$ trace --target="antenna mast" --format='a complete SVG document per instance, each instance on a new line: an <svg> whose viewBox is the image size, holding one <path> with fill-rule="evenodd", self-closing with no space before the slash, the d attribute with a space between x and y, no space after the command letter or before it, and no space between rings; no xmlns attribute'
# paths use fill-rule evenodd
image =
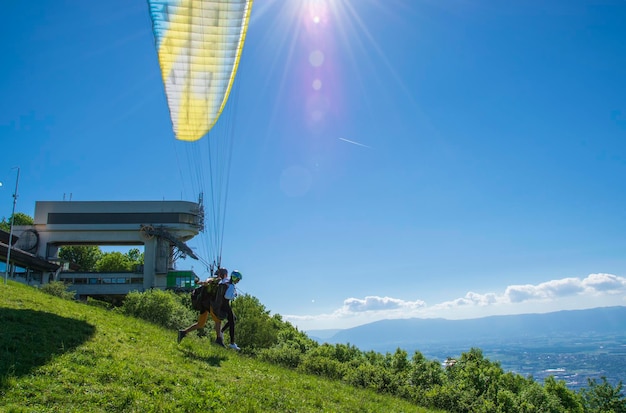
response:
<svg viewBox="0 0 626 413"><path fill-rule="evenodd" d="M10 259L12 244L12 240L14 220L15 211L16 203L18 195L18 187L20 171L20 167L17 167L17 175L16 182L15 191L13 195L13 204L11 217L9 237L7 252L7 257L5 269L5 286L8 282L8 275L10 264Z"/></svg>

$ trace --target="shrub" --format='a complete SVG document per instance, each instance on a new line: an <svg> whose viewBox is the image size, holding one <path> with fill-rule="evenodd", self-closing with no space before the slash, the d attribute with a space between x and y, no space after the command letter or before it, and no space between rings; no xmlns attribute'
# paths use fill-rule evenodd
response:
<svg viewBox="0 0 626 413"><path fill-rule="evenodd" d="M234 300L231 305L236 318L236 341L246 352L253 353L261 349L269 348L278 343L278 334L280 326L280 318L270 316L269 313L256 297L246 294Z"/></svg>
<svg viewBox="0 0 626 413"><path fill-rule="evenodd" d="M281 344L288 344L296 348L303 354L318 347L319 345L316 341L308 337L304 332L300 331L290 323L282 321L279 315L274 315L275 321L279 324L278 341Z"/></svg>
<svg viewBox="0 0 626 413"><path fill-rule="evenodd" d="M298 368L300 370L304 372L314 374L333 379L342 379L344 370L341 362L323 356L307 355L302 360Z"/></svg>
<svg viewBox="0 0 626 413"><path fill-rule="evenodd" d="M69 300L75 300L76 291L67 291L71 284L66 284L60 281L52 281L52 282L45 284L41 286L40 290L48 294L61 298Z"/></svg>
<svg viewBox="0 0 626 413"><path fill-rule="evenodd" d="M304 354L296 346L286 343L281 344L267 349L263 349L259 351L258 356L261 360L275 364L290 368L297 368L301 363Z"/></svg>
<svg viewBox="0 0 626 413"><path fill-rule="evenodd" d="M176 329L186 326L195 322L197 315L194 311L184 305L181 298L171 291L164 291L155 289L144 292L133 291L128 294L119 310L124 314L140 318L153 323L167 328Z"/></svg>
<svg viewBox="0 0 626 413"><path fill-rule="evenodd" d="M385 381L384 377L385 371L383 367L369 364L363 364L355 368L348 371L346 375L346 381L355 387L370 388L379 391L383 391Z"/></svg>
<svg viewBox="0 0 626 413"><path fill-rule="evenodd" d="M415 386L426 390L434 386L443 384L445 376L440 364L435 360L427 360L425 356L420 352L416 351L413 356L411 361L411 365L409 369L409 375L410 383Z"/></svg>

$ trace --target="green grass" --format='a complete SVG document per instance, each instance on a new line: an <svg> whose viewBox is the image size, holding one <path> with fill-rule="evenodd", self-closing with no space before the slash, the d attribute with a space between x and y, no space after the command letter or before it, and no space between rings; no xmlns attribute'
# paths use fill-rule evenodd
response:
<svg viewBox="0 0 626 413"><path fill-rule="evenodd" d="M137 319L126 317L109 310L47 295L31 287L11 282L0 285L0 412L273 412L430 412L398 398L352 387L340 382L303 374L259 361L211 344L208 340L190 335L180 345L176 345L176 333Z"/></svg>

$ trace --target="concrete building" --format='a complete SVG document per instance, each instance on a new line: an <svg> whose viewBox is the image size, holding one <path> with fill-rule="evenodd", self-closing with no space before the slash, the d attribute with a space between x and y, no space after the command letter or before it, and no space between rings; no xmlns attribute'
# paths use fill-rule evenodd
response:
<svg viewBox="0 0 626 413"><path fill-rule="evenodd" d="M79 296L95 295L122 295L134 290L144 291L151 288L184 287L196 276L191 271L175 273L175 260L182 256L197 257L185 243L204 229L204 216L202 204L184 201L38 201L35 207L34 226L14 226L13 232L17 239L15 249L54 266L33 275L37 282L37 274L41 275L40 284L55 280L70 282ZM128 246L143 246L144 266L133 273L102 273L70 271L68 264L60 261L58 257L59 248L69 245Z"/></svg>

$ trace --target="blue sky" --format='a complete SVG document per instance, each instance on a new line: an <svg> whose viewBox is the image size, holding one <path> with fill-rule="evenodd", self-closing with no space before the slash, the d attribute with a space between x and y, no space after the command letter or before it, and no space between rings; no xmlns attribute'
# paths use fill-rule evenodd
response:
<svg viewBox="0 0 626 413"><path fill-rule="evenodd" d="M235 122L222 264L245 275L240 288L303 329L343 328L385 318L408 317L456 318L626 304L626 24L626 1L560 1L255 0L235 90L228 104ZM197 200L207 176L191 144L174 140L156 54L147 5L143 0L113 0L101 2L39 0L3 4L0 80L0 137L3 159L0 169L0 216L10 216L17 165L20 169L18 211L32 216L37 200ZM204 272L203 264L187 258L177 268ZM202 255L202 236L189 242Z"/></svg>

